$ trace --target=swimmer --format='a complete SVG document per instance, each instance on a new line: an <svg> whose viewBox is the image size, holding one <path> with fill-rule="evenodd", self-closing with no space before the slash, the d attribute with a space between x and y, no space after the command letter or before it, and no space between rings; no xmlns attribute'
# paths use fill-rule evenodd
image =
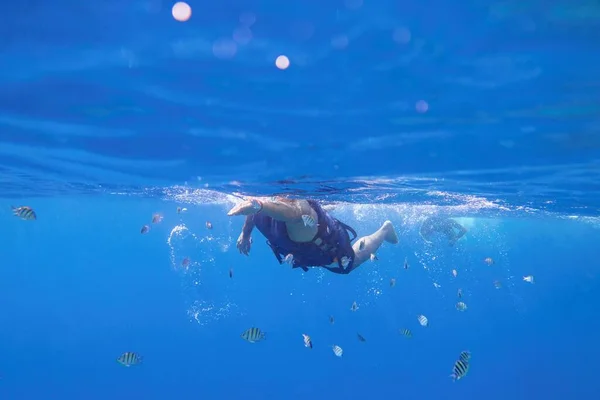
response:
<svg viewBox="0 0 600 400"><path fill-rule="evenodd" d="M293 268L300 268L307 272L309 267L323 267L334 273L348 274L370 258L384 242L398 244L398 238L391 221L385 221L379 230L368 236L362 237L352 245L352 241L358 236L352 228L331 216L315 200L289 199L281 197L274 198L250 198L235 206L228 212L229 216L246 215L245 222L237 242L237 248L243 255L248 255L252 244L251 233L255 227L263 234L280 264L290 259Z"/></svg>
<svg viewBox="0 0 600 400"><path fill-rule="evenodd" d="M443 234L448 240L448 244L452 246L463 236L464 236L467 231L464 227L452 219L439 216L433 216L427 218L423 223L420 229L420 233L423 239L428 243L432 244L432 239L435 234Z"/></svg>

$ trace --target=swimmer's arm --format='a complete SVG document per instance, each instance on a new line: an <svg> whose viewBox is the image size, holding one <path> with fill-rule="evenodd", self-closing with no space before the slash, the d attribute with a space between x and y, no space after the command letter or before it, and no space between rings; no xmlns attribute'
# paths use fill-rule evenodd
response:
<svg viewBox="0 0 600 400"><path fill-rule="evenodd" d="M253 229L254 229L255 225L253 215L249 215L248 217L247 215L242 229L242 233L244 237L250 237Z"/></svg>
<svg viewBox="0 0 600 400"><path fill-rule="evenodd" d="M312 209L308 203L304 200L287 200L283 198L279 198L276 202L268 198L258 198L261 202L261 208L260 212L274 219L275 220L290 223L302 222L302 214L310 214Z"/></svg>

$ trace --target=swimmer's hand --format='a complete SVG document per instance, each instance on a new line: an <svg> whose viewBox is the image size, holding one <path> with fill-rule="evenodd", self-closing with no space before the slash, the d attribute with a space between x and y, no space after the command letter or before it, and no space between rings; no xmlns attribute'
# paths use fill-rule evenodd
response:
<svg viewBox="0 0 600 400"><path fill-rule="evenodd" d="M245 216L254 214L258 212L262 209L262 202L257 199L249 199L251 200L246 200L233 207L227 214L229 216L234 216L243 215Z"/></svg>
<svg viewBox="0 0 600 400"><path fill-rule="evenodd" d="M251 236L247 236L242 233L241 233L237 240L236 246L241 254L248 256L251 248L252 240Z"/></svg>

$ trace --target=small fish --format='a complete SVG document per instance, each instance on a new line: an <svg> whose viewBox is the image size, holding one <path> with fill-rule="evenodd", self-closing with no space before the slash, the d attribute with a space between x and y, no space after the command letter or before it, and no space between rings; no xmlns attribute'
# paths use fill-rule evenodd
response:
<svg viewBox="0 0 600 400"><path fill-rule="evenodd" d="M303 222L306 227L314 227L316 224L316 222L312 216L308 215L302 215L302 217L301 217Z"/></svg>
<svg viewBox="0 0 600 400"><path fill-rule="evenodd" d="M232 278L233 278L233 270L234 269L230 268L229 273L229 277Z"/></svg>
<svg viewBox="0 0 600 400"><path fill-rule="evenodd" d="M265 333L260 330L260 329L255 327L251 327L245 331L241 334L241 338L251 343L255 343L261 341L265 339Z"/></svg>
<svg viewBox="0 0 600 400"><path fill-rule="evenodd" d="M184 268L186 268L190 265L190 261L189 257L186 257L182 260L181 265Z"/></svg>
<svg viewBox="0 0 600 400"><path fill-rule="evenodd" d="M294 259L293 254L287 254L283 260L283 263L286 263L290 265L293 265Z"/></svg>
<svg viewBox="0 0 600 400"><path fill-rule="evenodd" d="M312 341L309 335L305 334L302 334L305 347L310 348L312 349L313 347Z"/></svg>
<svg viewBox="0 0 600 400"><path fill-rule="evenodd" d="M28 206L24 206L16 207L12 206L12 211L14 215L24 220L36 220L37 218L35 211L30 207Z"/></svg>
<svg viewBox="0 0 600 400"><path fill-rule="evenodd" d="M459 359L464 362L468 362L469 361L471 357L471 353L468 351L462 351L460 354Z"/></svg>
<svg viewBox="0 0 600 400"><path fill-rule="evenodd" d="M500 281L496 280L495 279L494 284L495 288L497 289L501 289L502 287L502 283Z"/></svg>
<svg viewBox="0 0 600 400"><path fill-rule="evenodd" d="M409 269L409 265L408 260L409 259L405 258L404 263L404 268L405 270Z"/></svg>
<svg viewBox="0 0 600 400"><path fill-rule="evenodd" d="M456 305L456 309L461 312L467 310L467 305L463 302L458 302Z"/></svg>
<svg viewBox="0 0 600 400"><path fill-rule="evenodd" d="M390 281L390 287L394 287L396 283L396 279L395 278L391 278Z"/></svg>
<svg viewBox="0 0 600 400"><path fill-rule="evenodd" d="M528 282L533 284L534 282L534 277L531 275L527 276L525 276L523 277L523 281Z"/></svg>
<svg viewBox="0 0 600 400"><path fill-rule="evenodd" d="M351 261L351 258L347 256L343 256L341 259L341 263L344 268L348 267Z"/></svg>
<svg viewBox="0 0 600 400"><path fill-rule="evenodd" d="M140 364L142 361L143 357L134 352L126 352L121 355L121 356L117 358L117 362L127 367Z"/></svg>
<svg viewBox="0 0 600 400"><path fill-rule="evenodd" d="M187 208L177 207L177 213L179 214L184 213L188 211Z"/></svg>
<svg viewBox="0 0 600 400"><path fill-rule="evenodd" d="M365 246L365 241L363 240L362 239L359 243L359 251L360 251L364 250Z"/></svg>
<svg viewBox="0 0 600 400"><path fill-rule="evenodd" d="M378 257L373 253L371 253L370 256L370 260L373 261L377 261L378 259Z"/></svg>
<svg viewBox="0 0 600 400"><path fill-rule="evenodd" d="M456 381L459 380L467 375L469 368L469 362L466 362L459 359L460 360L457 360L453 368L453 373L449 376L454 380L452 381Z"/></svg>
<svg viewBox="0 0 600 400"><path fill-rule="evenodd" d="M329 317L329 321L331 325L332 323L332 326L335 322L334 317L330 315Z"/></svg>
<svg viewBox="0 0 600 400"><path fill-rule="evenodd" d="M350 310L354 312L358 310L359 308L355 300L352 304L351 308Z"/></svg>
<svg viewBox="0 0 600 400"><path fill-rule="evenodd" d="M491 257L488 257L483 260L486 264L490 266L496 263L495 262Z"/></svg>
<svg viewBox="0 0 600 400"><path fill-rule="evenodd" d="M208 230L209 228L209 230L213 229L212 223L210 221L206 221L205 225Z"/></svg>
<svg viewBox="0 0 600 400"><path fill-rule="evenodd" d="M357 333L357 337L360 342L366 342L366 339L359 333Z"/></svg>
<svg viewBox="0 0 600 400"><path fill-rule="evenodd" d="M456 279L457 275L457 270L455 269L452 270L452 274Z"/></svg>
<svg viewBox="0 0 600 400"><path fill-rule="evenodd" d="M343 355L343 350L340 346L334 345L333 344L332 349L334 353L337 357L342 357Z"/></svg>
<svg viewBox="0 0 600 400"><path fill-rule="evenodd" d="M440 288L442 286L438 284L439 283L433 282L433 286L436 288Z"/></svg>
<svg viewBox="0 0 600 400"><path fill-rule="evenodd" d="M141 234L145 234L149 232L151 228L150 227L149 225L145 225L141 228L140 232Z"/></svg>
<svg viewBox="0 0 600 400"><path fill-rule="evenodd" d="M458 298L462 298L463 294L462 289L459 288L457 292L457 296Z"/></svg>
<svg viewBox="0 0 600 400"><path fill-rule="evenodd" d="M412 338L412 331L410 329L404 328L402 329L400 329L399 333L408 338Z"/></svg>
<svg viewBox="0 0 600 400"><path fill-rule="evenodd" d="M160 223L163 219L162 215L155 213L152 217L152 223L155 224Z"/></svg>
<svg viewBox="0 0 600 400"><path fill-rule="evenodd" d="M423 315L418 315L417 318L420 325L424 327L428 327L429 323L427 317L426 317Z"/></svg>

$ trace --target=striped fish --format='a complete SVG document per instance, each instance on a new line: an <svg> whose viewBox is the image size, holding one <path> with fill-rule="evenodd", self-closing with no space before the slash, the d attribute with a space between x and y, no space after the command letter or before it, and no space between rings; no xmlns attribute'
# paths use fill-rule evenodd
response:
<svg viewBox="0 0 600 400"><path fill-rule="evenodd" d="M463 302L458 302L456 305L456 309L461 312L467 310L467 305Z"/></svg>
<svg viewBox="0 0 600 400"><path fill-rule="evenodd" d="M366 339L359 333L357 333L357 337L360 342L366 342Z"/></svg>
<svg viewBox="0 0 600 400"><path fill-rule="evenodd" d="M424 327L428 327L428 318L423 315L418 315L417 318L420 325Z"/></svg>
<svg viewBox="0 0 600 400"><path fill-rule="evenodd" d="M255 343L261 341L265 339L265 333L260 330L260 329L255 327L251 327L245 331L241 334L241 338L251 343Z"/></svg>
<svg viewBox="0 0 600 400"><path fill-rule="evenodd" d="M460 360L457 360L453 368L453 373L449 376L454 380L452 381L456 381L459 380L467 375L469 368L469 362L466 362L459 359Z"/></svg>
<svg viewBox="0 0 600 400"><path fill-rule="evenodd" d="M462 298L463 294L462 290L460 287L457 292L457 296L458 298Z"/></svg>
<svg viewBox="0 0 600 400"><path fill-rule="evenodd" d="M16 207L12 206L12 210L14 215L24 220L36 220L37 218L35 211L30 207L28 206L24 206Z"/></svg>
<svg viewBox="0 0 600 400"><path fill-rule="evenodd" d="M400 329L400 334L401 334L408 338L412 338L412 333L410 329L404 328L405 329Z"/></svg>
<svg viewBox="0 0 600 400"><path fill-rule="evenodd" d="M460 354L459 359L464 362L468 362L469 361L471 357L471 353L468 351L462 351Z"/></svg>
<svg viewBox="0 0 600 400"><path fill-rule="evenodd" d="M308 215L302 215L302 220L305 226L308 227L314 227L316 224L316 222L312 216Z"/></svg>
<svg viewBox="0 0 600 400"><path fill-rule="evenodd" d="M143 358L141 356L134 352L126 352L121 355L121 356L117 358L117 362L127 367L129 367L133 365L137 365L141 363Z"/></svg>
<svg viewBox="0 0 600 400"><path fill-rule="evenodd" d="M310 348L312 349L313 347L312 341L309 335L305 334L302 334L305 347Z"/></svg>
<svg viewBox="0 0 600 400"><path fill-rule="evenodd" d="M340 347L336 345L333 345L332 348L332 350L337 357L342 357L343 355L343 349Z"/></svg>

